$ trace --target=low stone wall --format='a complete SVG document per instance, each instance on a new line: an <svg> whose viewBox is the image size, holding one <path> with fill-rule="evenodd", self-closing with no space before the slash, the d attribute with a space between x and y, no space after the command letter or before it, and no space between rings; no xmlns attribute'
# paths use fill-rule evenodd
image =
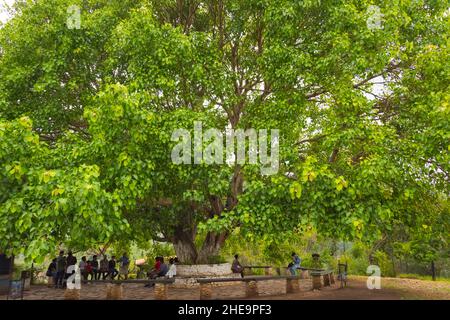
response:
<svg viewBox="0 0 450 320"><path fill-rule="evenodd" d="M230 275L232 274L231 267L231 263L225 263L223 264L216 264L194 265L177 265L177 276L184 277L215 277L213 276L220 277Z"/></svg>
<svg viewBox="0 0 450 320"><path fill-rule="evenodd" d="M284 295L288 293L293 293L312 290L312 283L310 279L298 279L293 280L287 279L270 279L270 280L239 282L221 282L219 286L228 285L233 285L234 289L233 291L217 288L216 283L204 283L200 284L200 300L223 299L233 299L259 297L275 296Z"/></svg>
<svg viewBox="0 0 450 320"><path fill-rule="evenodd" d="M198 284L197 279L202 278L231 278L229 279L236 278L241 278L240 274L229 274L231 275L222 276L218 276L198 277L190 278L181 277L177 275L175 278L175 282L169 286L176 288L194 288L199 287L199 282ZM218 282L216 283L212 283L211 285L215 287L218 286L225 286L234 285L237 283L233 282Z"/></svg>
<svg viewBox="0 0 450 320"><path fill-rule="evenodd" d="M287 293L287 279L272 279L274 280L260 281L257 282L258 291L258 295L261 296L282 295ZM311 280L307 279L300 279L295 281L293 285L295 284L295 288L291 288L295 290L295 292L302 291L310 291L312 288L312 284Z"/></svg>
<svg viewBox="0 0 450 320"><path fill-rule="evenodd" d="M260 296L281 295L286 294L286 279L273 279L275 280L259 281L257 283L258 289L258 293Z"/></svg>
<svg viewBox="0 0 450 320"><path fill-rule="evenodd" d="M300 279L299 282L299 290L302 291L308 291L312 290L312 280L310 279Z"/></svg>
<svg viewBox="0 0 450 320"><path fill-rule="evenodd" d="M235 274L231 272L231 263L225 263L223 264L192 265L177 265L177 275L175 278L175 282L170 286L177 288L187 288L200 287L196 279L201 278L235 278L240 277L240 274ZM228 285L233 283L216 283L215 285Z"/></svg>

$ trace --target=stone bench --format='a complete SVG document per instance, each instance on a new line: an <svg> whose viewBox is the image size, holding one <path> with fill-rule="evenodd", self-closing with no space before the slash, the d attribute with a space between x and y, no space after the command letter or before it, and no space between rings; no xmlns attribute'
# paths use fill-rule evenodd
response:
<svg viewBox="0 0 450 320"><path fill-rule="evenodd" d="M270 266L243 266L244 270L246 269L250 270L249 271L250 276L252 273L252 269L264 269L265 273L265 275L270 276L272 273L272 267Z"/></svg>
<svg viewBox="0 0 450 320"><path fill-rule="evenodd" d="M297 267L297 270L300 270L299 277L300 275L301 279L309 279L310 277L310 272L320 272L325 270L323 269L318 269L301 267ZM282 268L285 275L290 275L289 267L280 267L276 268L277 275L282 275L281 272Z"/></svg>
<svg viewBox="0 0 450 320"><path fill-rule="evenodd" d="M212 297L212 292L213 286L211 285L215 283L226 282L241 282L245 283L245 297L248 298L255 297L259 295L258 290L258 282L262 281L273 280L279 280L286 279L286 293L291 293L300 291L299 280L300 278L297 276L249 276L251 277L237 278L213 278L197 279L197 281L200 285L200 300L210 300Z"/></svg>
<svg viewBox="0 0 450 320"><path fill-rule="evenodd" d="M321 272L326 271L323 269L311 268L299 267L296 269L301 271L302 278L307 279L305 278L310 278L310 273L313 272Z"/></svg>
<svg viewBox="0 0 450 320"><path fill-rule="evenodd" d="M324 269L310 268L300 267L296 268L299 270L303 270L315 272L320 272L325 271Z"/></svg>
<svg viewBox="0 0 450 320"><path fill-rule="evenodd" d="M322 287L322 278L323 280L323 287L326 287L336 283L335 282L333 273L334 272L329 270L329 271L324 270L322 271L312 271L311 273L313 286L313 290L315 289L320 290Z"/></svg>
<svg viewBox="0 0 450 320"><path fill-rule="evenodd" d="M106 292L106 300L119 300L123 299L123 284L131 283L140 284L155 284L154 294L156 300L167 300L168 289L168 285L174 283L175 279L173 278L169 279L165 278L149 279L123 280L85 280L81 282L85 284L88 283L107 283ZM65 300L79 300L80 296L80 290L76 289L66 289L64 296Z"/></svg>

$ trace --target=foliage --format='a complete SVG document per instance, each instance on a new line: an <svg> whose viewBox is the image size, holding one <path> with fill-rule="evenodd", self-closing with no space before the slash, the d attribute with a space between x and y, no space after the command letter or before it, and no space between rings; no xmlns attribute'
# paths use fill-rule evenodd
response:
<svg viewBox="0 0 450 320"><path fill-rule="evenodd" d="M8 253L12 250L16 254L24 253L27 258L39 262L43 261L45 254L52 251L62 242L70 244L75 248L88 248L98 241L107 241L116 225L118 231L126 227L126 221L121 221L119 211L114 208L112 198L102 187L99 181L99 167L95 165L65 166L56 164L54 151L49 149L45 143L40 142L38 136L31 131L32 121L25 116L10 122L4 121L0 122L0 133L2 137L0 144L0 159L1 165L0 178L3 182L1 187L0 228L0 247Z"/></svg>
<svg viewBox="0 0 450 320"><path fill-rule="evenodd" d="M9 253L24 253L28 259L38 261L61 244L82 250L108 243L155 240L173 243L175 250L183 261L204 262L217 255L236 227L246 243L261 243L268 260L280 259L290 247L285 237L315 231L322 237L363 242L370 247L369 258L377 257L388 267L385 255L376 253L380 243L389 242L392 254L410 254L429 262L445 253L449 239L449 96L448 6L445 1L336 1L238 0L216 1L99 1L39 0L16 3L16 14L0 31L0 249ZM261 165L175 165L169 157L174 144L170 137L175 129L184 128L192 134L194 121L202 121L204 129L279 129L280 167L277 175L261 176ZM79 4L82 14L82 29L69 29L66 24L68 5ZM368 6L376 3L384 14L381 28L367 28ZM376 82L383 82L382 90L377 89ZM323 259L332 263L326 251Z"/></svg>

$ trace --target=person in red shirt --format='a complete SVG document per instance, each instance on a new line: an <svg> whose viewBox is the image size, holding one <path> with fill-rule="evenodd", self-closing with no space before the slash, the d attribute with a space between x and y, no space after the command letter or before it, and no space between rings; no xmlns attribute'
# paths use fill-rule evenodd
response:
<svg viewBox="0 0 450 320"><path fill-rule="evenodd" d="M94 275L93 268L91 262L92 261L87 261L87 263L85 267L85 270L86 280L88 280L88 276L92 277L91 278L91 280L94 280L95 276Z"/></svg>
<svg viewBox="0 0 450 320"><path fill-rule="evenodd" d="M161 267L161 257L156 257L155 259L155 263L154 268L147 273L147 275L149 279L153 279L156 278L160 271ZM151 286L150 284L146 284L145 287L149 287Z"/></svg>

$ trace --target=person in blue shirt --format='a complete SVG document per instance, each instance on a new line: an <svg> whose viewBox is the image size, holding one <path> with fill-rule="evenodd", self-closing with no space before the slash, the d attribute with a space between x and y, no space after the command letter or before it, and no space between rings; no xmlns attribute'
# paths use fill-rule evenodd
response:
<svg viewBox="0 0 450 320"><path fill-rule="evenodd" d="M130 263L130 261L126 253L123 253L123 255L118 261L120 264L119 275L118 279L120 280L123 275L126 281L128 278L128 271Z"/></svg>
<svg viewBox="0 0 450 320"><path fill-rule="evenodd" d="M290 265L289 269L291 273L291 275L297 275L297 268L299 268L301 264L301 260L299 256L294 252L293 252L291 256L292 256L293 261Z"/></svg>
<svg viewBox="0 0 450 320"><path fill-rule="evenodd" d="M116 268L116 263L115 256L112 256L108 264L109 273L108 273L107 277L110 276L111 280L115 280L114 279L118 274L118 272Z"/></svg>

